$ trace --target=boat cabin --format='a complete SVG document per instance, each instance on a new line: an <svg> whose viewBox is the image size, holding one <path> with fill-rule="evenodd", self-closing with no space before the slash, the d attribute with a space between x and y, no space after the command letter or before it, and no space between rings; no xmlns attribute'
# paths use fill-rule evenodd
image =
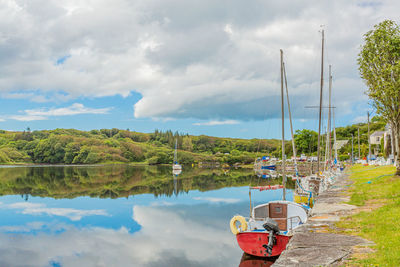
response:
<svg viewBox="0 0 400 267"><path fill-rule="evenodd" d="M253 208L252 212L252 216L249 221L249 231L258 230L265 230L263 226L264 222L269 218L270 218L277 222L279 228L281 232L289 231L306 222L307 220L307 212L305 208L298 204L290 201L270 201L270 202L263 204L257 206Z"/></svg>

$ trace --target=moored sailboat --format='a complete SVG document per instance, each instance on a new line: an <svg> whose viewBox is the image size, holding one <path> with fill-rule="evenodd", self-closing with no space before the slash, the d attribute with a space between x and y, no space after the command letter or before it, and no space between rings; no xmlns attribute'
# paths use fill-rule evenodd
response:
<svg viewBox="0 0 400 267"><path fill-rule="evenodd" d="M286 200L285 191L286 176L284 132L284 105L283 82L283 52L281 49L281 100L282 122L282 162L283 200L270 201L266 203L255 206L251 211L250 218L247 219L239 215L233 217L230 222L230 227L233 234L235 234L239 246L245 253L256 256L263 257L271 257L280 255L285 249L293 233L293 230L307 221L307 211L302 205ZM257 187L250 187L250 206L251 204L251 190L254 189L264 190L269 189L277 189L282 187L276 186L271 188ZM241 224L237 227L237 222Z"/></svg>
<svg viewBox="0 0 400 267"><path fill-rule="evenodd" d="M182 166L178 163L177 152L177 140L176 138L175 143L174 158L173 167L172 165L173 172L175 175L180 174L180 173L182 170Z"/></svg>

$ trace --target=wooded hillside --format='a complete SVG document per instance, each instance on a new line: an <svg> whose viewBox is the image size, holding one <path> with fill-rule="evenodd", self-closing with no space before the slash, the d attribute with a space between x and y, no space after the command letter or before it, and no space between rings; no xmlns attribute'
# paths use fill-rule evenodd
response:
<svg viewBox="0 0 400 267"><path fill-rule="evenodd" d="M63 129L32 131L28 129L22 132L0 130L0 163L4 164L21 163L75 164L89 164L119 162L127 163L131 162L149 164L172 164L175 139L178 144L178 158L180 163L185 164L196 163L202 161L212 161L229 164L240 163L248 164L254 162L256 157L267 155L277 157L281 156L280 140L274 139L242 139L213 137L204 135L196 136L169 131L162 131L156 130L152 133L141 133L128 130L110 129L83 131L72 129ZM337 127L337 140L350 140L353 133L355 140L354 147L357 152L357 129L360 128L360 139L362 155L368 155L367 126L366 122L344 127ZM315 155L317 148L317 133L310 130L304 129L295 133L295 141L298 154ZM370 126L371 134L375 131L384 129L386 123L378 117L374 117ZM351 142L339 151L342 159L346 159L351 149ZM286 150L288 158L293 155L291 141L286 141ZM383 147L380 151L384 153Z"/></svg>

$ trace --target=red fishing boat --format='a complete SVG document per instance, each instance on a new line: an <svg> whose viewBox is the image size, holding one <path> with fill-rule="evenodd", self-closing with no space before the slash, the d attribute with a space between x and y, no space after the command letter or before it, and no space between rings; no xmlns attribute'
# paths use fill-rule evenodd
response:
<svg viewBox="0 0 400 267"><path fill-rule="evenodd" d="M254 256L263 257L272 257L280 255L285 249L292 235L294 229L307 221L307 209L301 205L290 201L270 201L270 202L256 206L252 211L251 217L247 219L239 215L233 217L231 221L231 231L235 234L239 247L246 253ZM240 223L239 228L237 225L238 221Z"/></svg>

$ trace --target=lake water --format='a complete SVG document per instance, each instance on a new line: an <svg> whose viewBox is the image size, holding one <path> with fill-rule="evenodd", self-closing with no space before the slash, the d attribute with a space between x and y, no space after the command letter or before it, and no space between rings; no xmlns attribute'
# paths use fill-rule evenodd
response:
<svg viewBox="0 0 400 267"><path fill-rule="evenodd" d="M239 266L243 254L238 246L234 235L230 232L229 221L234 214L249 215L249 184L255 185L276 184L279 180L260 179L250 170L231 170L225 173L222 169L215 170L184 167L183 172L178 176L174 176L170 167L135 167L124 165L109 165L105 166L62 166L0 167L0 266L211 266ZM282 190L253 192L252 199L255 204L282 198ZM287 190L287 200L292 198L291 190Z"/></svg>

